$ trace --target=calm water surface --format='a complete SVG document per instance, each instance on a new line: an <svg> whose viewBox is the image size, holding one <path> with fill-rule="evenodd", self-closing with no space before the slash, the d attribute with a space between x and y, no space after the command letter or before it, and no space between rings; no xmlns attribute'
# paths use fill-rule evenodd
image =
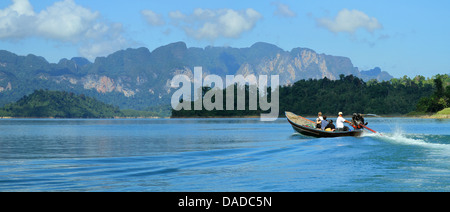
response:
<svg viewBox="0 0 450 212"><path fill-rule="evenodd" d="M368 126L384 134L380 136L369 133L357 138L312 138L296 134L284 118L274 122L261 122L257 119L128 119L101 120L21 119L0 120L0 191L450 191L450 120L399 118L370 118Z"/></svg>

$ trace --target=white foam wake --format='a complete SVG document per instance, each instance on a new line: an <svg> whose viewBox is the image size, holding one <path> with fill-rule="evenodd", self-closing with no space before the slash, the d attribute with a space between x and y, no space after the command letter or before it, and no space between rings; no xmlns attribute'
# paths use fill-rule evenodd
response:
<svg viewBox="0 0 450 212"><path fill-rule="evenodd" d="M372 137L396 144L407 145L421 146L427 148L443 149L450 150L450 144L436 143L427 142L426 138L431 136L433 135L413 134L408 134L399 128L398 128L392 133L381 133L383 134L366 133L362 136L368 137Z"/></svg>

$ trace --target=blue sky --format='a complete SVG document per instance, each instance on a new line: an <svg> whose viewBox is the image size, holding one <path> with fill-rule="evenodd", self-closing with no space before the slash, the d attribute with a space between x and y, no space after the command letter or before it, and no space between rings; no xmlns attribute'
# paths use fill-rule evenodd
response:
<svg viewBox="0 0 450 212"><path fill-rule="evenodd" d="M223 46L240 47L248 47L260 41L274 44L288 51L297 47L304 47L312 49L319 53L349 57L355 66L362 70L372 69L377 66L397 77L421 75L430 77L436 74L450 73L450 1L415 1L393 0L363 1L359 0L339 1L335 0L307 1L282 0L256 1L167 0L163 1L124 0L1 0L0 5L0 48L21 55L33 54L45 57L50 62L57 62L62 58L70 58L82 55L92 61L98 56L104 56L121 49L143 47L153 50L160 46L183 40L190 47Z"/></svg>

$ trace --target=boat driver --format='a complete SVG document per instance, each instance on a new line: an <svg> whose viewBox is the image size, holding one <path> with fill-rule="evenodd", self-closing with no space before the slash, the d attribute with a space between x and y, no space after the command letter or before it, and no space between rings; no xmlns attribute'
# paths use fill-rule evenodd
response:
<svg viewBox="0 0 450 212"><path fill-rule="evenodd" d="M348 131L348 127L346 126L344 126L344 122L348 122L343 118L343 113L341 112L338 113L339 116L336 121L336 130L339 131Z"/></svg>

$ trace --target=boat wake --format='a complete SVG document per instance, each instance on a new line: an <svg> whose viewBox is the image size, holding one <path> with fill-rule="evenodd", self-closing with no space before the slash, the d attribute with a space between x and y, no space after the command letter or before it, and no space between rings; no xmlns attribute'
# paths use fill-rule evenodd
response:
<svg viewBox="0 0 450 212"><path fill-rule="evenodd" d="M427 148L440 149L450 150L450 135L443 135L421 134L409 134L400 129L396 129L393 133L373 134L375 133L366 133L362 136L366 137L370 137L395 144L408 145L419 146Z"/></svg>

